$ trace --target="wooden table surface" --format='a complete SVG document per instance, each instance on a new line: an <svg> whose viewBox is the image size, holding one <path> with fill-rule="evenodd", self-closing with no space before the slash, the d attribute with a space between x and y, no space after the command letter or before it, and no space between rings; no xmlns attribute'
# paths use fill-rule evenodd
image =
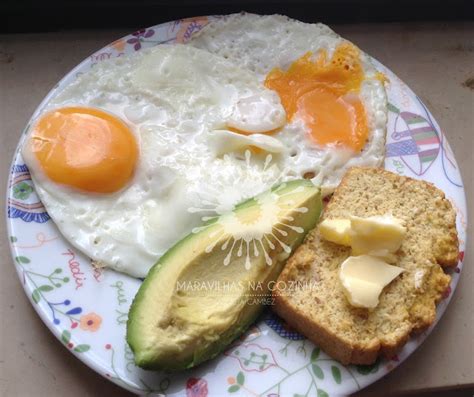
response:
<svg viewBox="0 0 474 397"><path fill-rule="evenodd" d="M367 52L389 67L417 93L428 106L447 135L463 175L468 204L468 213L472 214L474 130L474 22L439 23L421 23L365 24L332 26L338 33L354 42ZM40 396L66 396L70 397L99 396L129 396L130 394L102 378L76 359L57 341L43 324L29 303L18 280L8 248L4 221L0 227L0 395L9 397ZM74 66L97 49L129 32L118 30L55 33L0 35L0 186L5 187L11 161L20 133L39 102L58 80ZM358 396L376 396L474 385L474 287L474 257L472 238L468 241L465 266L457 289L447 311L429 338L408 360L386 377L358 394ZM1 193L0 209L4 211L4 194Z"/></svg>

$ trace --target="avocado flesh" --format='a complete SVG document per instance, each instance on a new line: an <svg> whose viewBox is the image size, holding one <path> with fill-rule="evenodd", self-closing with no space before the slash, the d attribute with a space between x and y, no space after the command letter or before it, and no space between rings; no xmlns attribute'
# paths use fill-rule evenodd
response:
<svg viewBox="0 0 474 397"><path fill-rule="evenodd" d="M134 354L136 365L146 369L163 369L174 370L190 368L215 356L252 324L263 309L262 298L269 295L269 282L277 279L291 251L301 243L306 233L316 225L322 207L319 189L310 182L304 180L285 183L239 205L231 213L212 220L198 231L190 234L164 254L150 271L135 297L130 310L127 326L127 340ZM271 232L281 243L269 234L259 239L265 230Z"/></svg>

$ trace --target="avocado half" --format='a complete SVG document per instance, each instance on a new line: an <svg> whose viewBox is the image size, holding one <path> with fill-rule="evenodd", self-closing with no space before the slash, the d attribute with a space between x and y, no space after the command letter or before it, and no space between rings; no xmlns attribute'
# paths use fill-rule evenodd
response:
<svg viewBox="0 0 474 397"><path fill-rule="evenodd" d="M316 225L322 208L320 189L307 180L299 180L281 184L264 193L240 204L230 213L214 218L190 234L168 250L152 268L137 293L129 312L127 327L127 340L134 354L136 364L145 369L159 369L176 370L189 368L214 357L251 325L262 311L265 301L291 252L301 243L306 233Z"/></svg>

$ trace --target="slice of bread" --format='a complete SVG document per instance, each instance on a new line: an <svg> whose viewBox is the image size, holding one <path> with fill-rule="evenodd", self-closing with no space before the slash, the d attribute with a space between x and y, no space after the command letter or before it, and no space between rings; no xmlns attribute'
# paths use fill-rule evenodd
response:
<svg viewBox="0 0 474 397"><path fill-rule="evenodd" d="M397 265L406 270L382 291L378 306L371 311L351 306L344 294L338 275L339 265L351 254L349 248L323 240L317 228L310 232L303 243L290 258L279 278L279 285L293 286L289 294L279 289L274 290L274 310L291 325L334 358L345 364L372 364L380 354L392 358L406 342L412 333L426 329L435 319L437 302L442 298L450 282L450 276L444 273L443 267L457 266L458 258L458 241L455 222L455 212L443 192L429 183L397 175L381 169L369 168L352 168L346 174L326 207L323 218L346 218L351 215L363 217L388 214L404 220L407 231L405 238L397 254Z"/></svg>

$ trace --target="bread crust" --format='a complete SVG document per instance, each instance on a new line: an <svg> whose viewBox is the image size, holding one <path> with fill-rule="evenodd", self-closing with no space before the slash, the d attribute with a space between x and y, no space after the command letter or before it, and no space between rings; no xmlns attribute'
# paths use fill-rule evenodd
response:
<svg viewBox="0 0 474 397"><path fill-rule="evenodd" d="M302 334L332 357L345 365L351 364L371 364L376 360L380 350L380 343L374 343L373 346L360 346L348 343L340 339L338 335L333 333L329 330L308 318L304 313L293 308L289 301L275 294L274 297L274 305L273 310L282 318L295 329Z"/></svg>
<svg viewBox="0 0 474 397"><path fill-rule="evenodd" d="M433 197L435 207L443 217L435 220L447 231L435 237L432 243L433 266L427 268L428 280L425 286L426 290L417 297L409 310L408 319L404 324L405 330L389 340L380 340L375 333L373 338L362 342L356 339L351 339L339 333L318 318L313 318L308 311L301 308L302 303L292 296L273 292L274 302L273 310L289 324L332 357L344 364L359 364L366 365L374 363L379 355L390 358L397 354L406 343L412 334L424 331L434 322L436 313L435 305L441 300L450 283L450 276L444 273L441 269L456 266L458 262L458 240L455 223L455 213L450 203L442 192L430 183L401 176L382 169L355 167L347 172L325 209L322 219L328 217L339 207L344 195L350 190L356 179L376 177L390 183L399 185L403 192L410 192L419 189L426 191ZM306 236L305 241L290 258L278 280L286 283L301 274L303 278L311 271L318 270L317 260L320 244L333 244L322 241L316 228ZM307 298L310 305L313 298L309 292ZM329 306L332 302L326 302ZM300 272L304 269L305 273Z"/></svg>

